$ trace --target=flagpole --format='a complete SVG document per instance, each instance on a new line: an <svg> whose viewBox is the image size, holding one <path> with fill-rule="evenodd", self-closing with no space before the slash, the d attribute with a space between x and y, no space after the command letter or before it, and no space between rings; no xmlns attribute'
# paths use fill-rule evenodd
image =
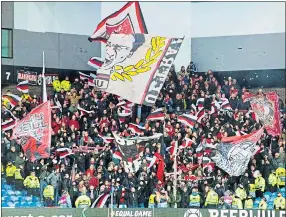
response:
<svg viewBox="0 0 286 217"><path fill-rule="evenodd" d="M111 182L111 210L110 217L112 217L113 213L113 186Z"/></svg>
<svg viewBox="0 0 286 217"><path fill-rule="evenodd" d="M43 53L43 62L42 77L42 88L43 92L42 95L43 93L42 97L43 99L42 98L43 103L47 102L47 98L46 85L46 80L44 75L45 73L45 59L44 50Z"/></svg>
<svg viewBox="0 0 286 217"><path fill-rule="evenodd" d="M176 141L174 151L174 175L173 188L173 192L175 200L175 204L174 208L177 208L176 198L177 194L177 155L178 141Z"/></svg>

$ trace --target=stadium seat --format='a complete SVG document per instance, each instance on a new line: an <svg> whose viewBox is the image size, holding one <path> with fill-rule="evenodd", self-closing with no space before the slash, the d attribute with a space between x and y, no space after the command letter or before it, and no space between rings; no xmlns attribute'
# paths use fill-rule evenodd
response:
<svg viewBox="0 0 286 217"><path fill-rule="evenodd" d="M286 188L284 187L280 189L280 192L284 193L282 192L286 193Z"/></svg>
<svg viewBox="0 0 286 217"><path fill-rule="evenodd" d="M32 202L36 202L35 203L40 201L39 197L36 196L32 196Z"/></svg>
<svg viewBox="0 0 286 217"><path fill-rule="evenodd" d="M16 195L14 194L16 193L12 190L7 190L7 194L10 196Z"/></svg>
<svg viewBox="0 0 286 217"><path fill-rule="evenodd" d="M273 192L272 195L272 197L276 198L278 194L277 192Z"/></svg>
<svg viewBox="0 0 286 217"><path fill-rule="evenodd" d="M23 207L21 205L21 203L17 202L19 203L15 203L15 208Z"/></svg>
<svg viewBox="0 0 286 217"><path fill-rule="evenodd" d="M12 202L17 202L18 201L18 197L16 196L11 196L10 199Z"/></svg>
<svg viewBox="0 0 286 217"><path fill-rule="evenodd" d="M12 190L12 187L10 185L4 184L3 189L7 190L5 191Z"/></svg>
<svg viewBox="0 0 286 217"><path fill-rule="evenodd" d="M36 207L42 207L43 206L41 202L37 202L36 205Z"/></svg>
<svg viewBox="0 0 286 217"><path fill-rule="evenodd" d="M27 197L27 191L25 190L24 189L21 193L21 195L25 197L26 195Z"/></svg>
<svg viewBox="0 0 286 217"><path fill-rule="evenodd" d="M20 196L18 196L18 202L20 202L24 201L24 197Z"/></svg>
<svg viewBox="0 0 286 217"><path fill-rule="evenodd" d="M6 190L2 189L1 192L2 197L7 196L7 194Z"/></svg>
<svg viewBox="0 0 286 217"><path fill-rule="evenodd" d="M8 195L4 197L6 202L10 202L11 201L11 197Z"/></svg>
<svg viewBox="0 0 286 217"><path fill-rule="evenodd" d="M12 202L7 202L8 207L15 207L15 204Z"/></svg>
<svg viewBox="0 0 286 217"><path fill-rule="evenodd" d="M21 194L21 192L19 191L15 191L15 195L18 196L22 195Z"/></svg>
<svg viewBox="0 0 286 217"><path fill-rule="evenodd" d="M6 202L2 202L1 205L3 207L8 207L8 204Z"/></svg>
<svg viewBox="0 0 286 217"><path fill-rule="evenodd" d="M29 207L28 203L26 202L22 202L21 205L21 207Z"/></svg>
<svg viewBox="0 0 286 217"><path fill-rule="evenodd" d="M31 196L27 196L23 199L27 202L32 202L32 197Z"/></svg>
<svg viewBox="0 0 286 217"><path fill-rule="evenodd" d="M273 194L271 192L267 191L268 192L264 192L264 196L271 196Z"/></svg>
<svg viewBox="0 0 286 217"><path fill-rule="evenodd" d="M36 207L36 203L34 202L30 202L28 203L29 207Z"/></svg>
<svg viewBox="0 0 286 217"><path fill-rule="evenodd" d="M259 206L259 204L254 204L253 207L255 209L257 209Z"/></svg>

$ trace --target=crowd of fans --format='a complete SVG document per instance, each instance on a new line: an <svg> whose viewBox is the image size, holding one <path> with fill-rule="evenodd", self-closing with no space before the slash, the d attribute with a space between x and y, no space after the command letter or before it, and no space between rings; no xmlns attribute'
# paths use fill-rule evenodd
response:
<svg viewBox="0 0 286 217"><path fill-rule="evenodd" d="M258 208L267 209L267 199L263 192L278 192L274 202L274 209L285 209L285 200L280 191L285 185L285 177L277 175L285 166L285 156L286 114L281 111L285 108L280 100L281 120L283 132L280 136L272 137L266 133L258 142L260 151L252 157L244 175L237 177L230 176L218 167L205 167L199 153L208 158L209 151L198 149L203 140L214 146L224 137L247 134L261 127L260 123L256 122L249 112L250 108L249 103L243 103L242 96L249 91L240 85L230 76L221 85L210 69L207 73L197 73L194 65L189 65L186 71L184 66L178 72L172 67L160 94L153 109L166 107L164 140L153 144L145 143L143 147L143 154L141 168L137 171L127 171L122 161L112 156L117 149L115 142L105 143L101 136L111 137L113 132L117 132L124 136L129 137L133 135L128 129L128 123L135 123L145 127L144 136L149 136L163 132L164 121L150 121L145 123L145 117L149 114L143 114L141 120L133 116L126 118L124 122L120 121L116 105L120 102L116 96L98 91L88 85L88 81L76 78L70 85L68 76L62 88L56 88L50 98L53 105L57 105L58 100L62 108L52 108L52 127L53 131L50 158L32 162L26 158L21 148L15 140L11 140L11 131L2 132L2 173L5 177L8 184L14 185L17 190L27 190L29 195L39 195L45 206L74 207L88 207L102 194L114 194L108 198L105 207L134 208L154 208L175 207L182 208L193 207L250 209L254 207L254 200L258 197L262 198ZM199 98L205 98L203 106L207 114L192 130L177 121L177 115L186 112L194 114L194 106ZM169 152L172 141L177 141L180 145L185 137L192 139L194 144L190 147L178 150L177 157L178 167L177 190L174 192L174 159ZM19 105L11 109L12 114L20 119L39 104L37 97L28 97L26 93ZM148 160L157 152L163 157L165 164L164 181L158 180L156 164L149 169ZM228 97L232 112L223 111L211 112L212 102L221 100ZM89 147L88 151L75 151L75 153L62 158L57 154L56 149L63 148L78 149L83 147ZM2 107L2 121L9 119L11 115L7 110L11 108L7 105ZM84 109L93 112L84 113L79 110L79 106ZM258 94L263 94L263 90L259 90Z"/></svg>

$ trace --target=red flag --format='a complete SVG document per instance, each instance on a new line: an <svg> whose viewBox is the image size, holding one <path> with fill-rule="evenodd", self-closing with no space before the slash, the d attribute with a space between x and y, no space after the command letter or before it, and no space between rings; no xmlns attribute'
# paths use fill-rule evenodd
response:
<svg viewBox="0 0 286 217"><path fill-rule="evenodd" d="M264 126L267 131L267 133L273 136L281 135L282 131L280 123L280 114L278 101L279 99L278 95L274 92L270 92L262 96L250 94L247 95L243 95L243 101L250 101L250 102L252 109L255 113L255 117L259 119Z"/></svg>
<svg viewBox="0 0 286 217"><path fill-rule="evenodd" d="M32 161L44 158L48 158L50 155L51 133L51 113L50 102L48 101L33 109L24 119L20 120L22 121L17 122L15 128L13 129L13 133L12 138L19 140L27 157Z"/></svg>

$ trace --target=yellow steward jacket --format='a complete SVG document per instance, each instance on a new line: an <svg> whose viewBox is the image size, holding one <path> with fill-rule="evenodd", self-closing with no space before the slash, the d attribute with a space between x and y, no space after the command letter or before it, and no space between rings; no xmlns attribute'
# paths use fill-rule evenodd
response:
<svg viewBox="0 0 286 217"><path fill-rule="evenodd" d="M253 200L251 199L246 199L245 202L245 207L243 208L248 209L252 209L253 207Z"/></svg>
<svg viewBox="0 0 286 217"><path fill-rule="evenodd" d="M36 176L32 176L30 175L29 177L28 175L24 181L24 186L28 188L38 188L40 187L39 180Z"/></svg>
<svg viewBox="0 0 286 217"><path fill-rule="evenodd" d="M274 208L277 210L285 210L285 198L281 196L282 197L279 197L275 198L274 203Z"/></svg>
<svg viewBox="0 0 286 217"><path fill-rule="evenodd" d="M16 166L14 165L7 165L6 170L6 176L9 177L14 177L16 169Z"/></svg>
<svg viewBox="0 0 286 217"><path fill-rule="evenodd" d="M246 193L245 189L243 188L238 187L235 192L235 194L237 194L240 198L242 200L246 199L247 194Z"/></svg>
<svg viewBox="0 0 286 217"><path fill-rule="evenodd" d="M255 189L257 190L261 190L263 193L265 189L265 179L262 177L257 177L255 180Z"/></svg>
<svg viewBox="0 0 286 217"><path fill-rule="evenodd" d="M232 208L235 209L243 209L243 207L242 202L240 198L233 198L232 204Z"/></svg>
<svg viewBox="0 0 286 217"><path fill-rule="evenodd" d="M15 180L23 180L24 179L21 174L21 168L20 170L19 168L15 170Z"/></svg>
<svg viewBox="0 0 286 217"><path fill-rule="evenodd" d="M89 197L85 195L82 195L78 197L75 203L76 208L85 208L90 206L91 205L91 201Z"/></svg>
<svg viewBox="0 0 286 217"><path fill-rule="evenodd" d="M259 204L259 209L266 210L267 208L267 203L263 200L261 200Z"/></svg>
<svg viewBox="0 0 286 217"><path fill-rule="evenodd" d="M54 200L54 187L51 185L47 185L44 190L43 192L43 196L47 199L49 198L53 200Z"/></svg>
<svg viewBox="0 0 286 217"><path fill-rule="evenodd" d="M206 201L205 202L205 206L210 205L218 205L219 200L218 195L215 191L211 190L207 193Z"/></svg>
<svg viewBox="0 0 286 217"><path fill-rule="evenodd" d="M277 179L278 183L277 184L281 186L285 186L286 170L285 168L280 168L282 167L278 168L277 167L276 173L278 180Z"/></svg>
<svg viewBox="0 0 286 217"><path fill-rule="evenodd" d="M278 181L278 179L276 175L276 173L271 173L268 178L268 181L269 185L274 186L276 186Z"/></svg>

